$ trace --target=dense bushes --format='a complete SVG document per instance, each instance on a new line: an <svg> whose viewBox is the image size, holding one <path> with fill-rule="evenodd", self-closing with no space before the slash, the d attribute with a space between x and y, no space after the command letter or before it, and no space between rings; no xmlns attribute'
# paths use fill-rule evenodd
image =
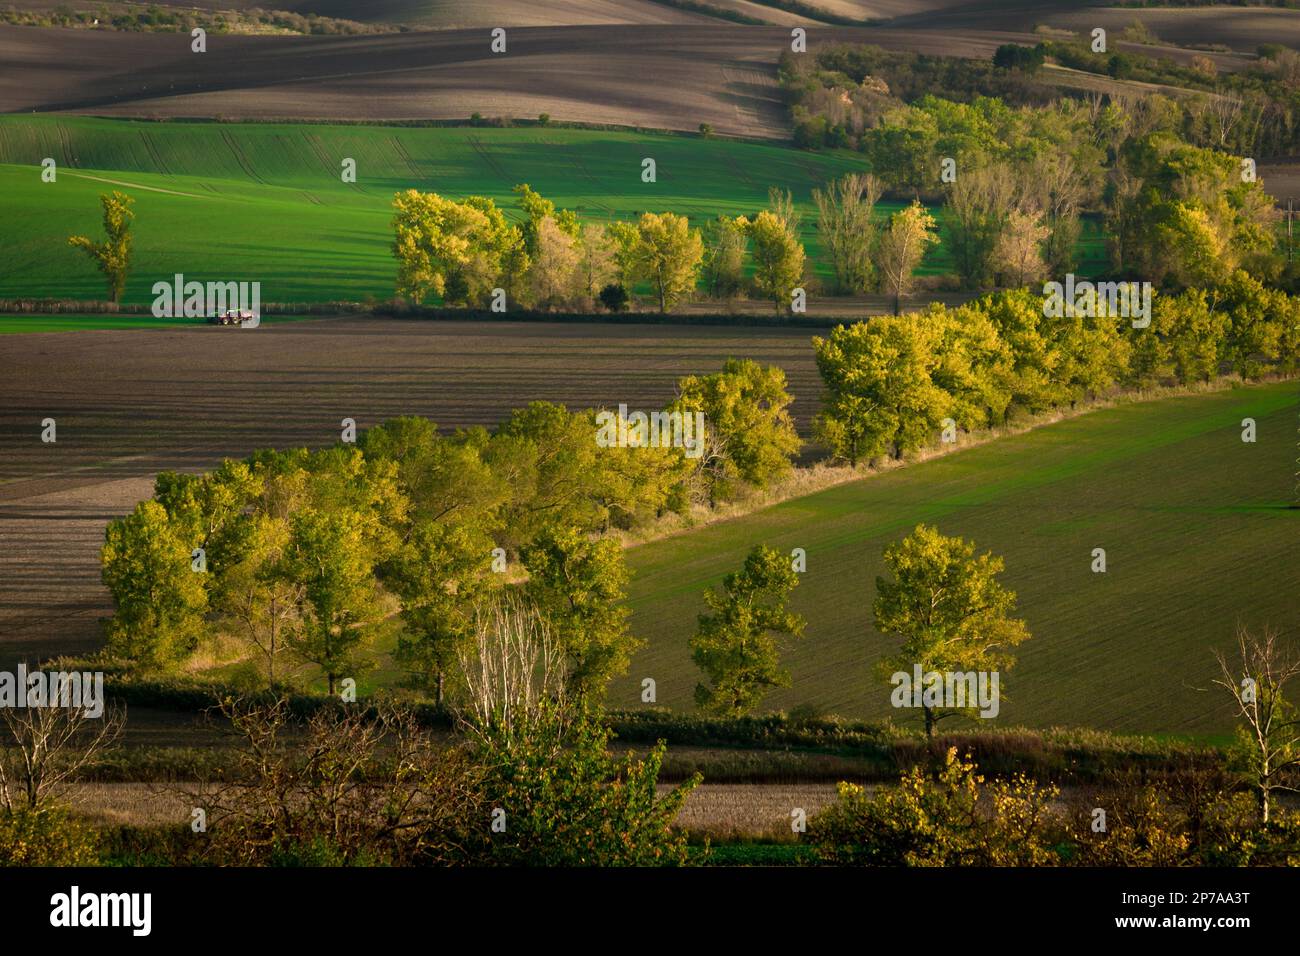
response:
<svg viewBox="0 0 1300 956"><path fill-rule="evenodd" d="M872 794L856 784L840 784L838 800L811 820L808 839L818 847L823 862L839 865L914 866L1041 866L1056 861L1048 831L1048 804L1060 795L1055 787L1042 787L1022 776L993 782L985 793L984 778L973 763L958 757L955 749L949 749L944 762L933 775L919 765L903 775L897 788L883 788Z"/></svg>
<svg viewBox="0 0 1300 956"><path fill-rule="evenodd" d="M952 747L936 766L918 765L904 773L898 786L869 792L856 784L841 784L838 799L809 822L808 838L823 863L893 866L1025 866L1066 865L1139 867L1146 866L1295 865L1300 862L1300 816L1291 810L1268 824L1259 824L1247 795L1235 791L1230 781L1216 768L1187 768L1158 783L1134 772L1110 774L1102 786L1072 794L1059 803L1060 792L1019 775L986 784L975 763Z"/></svg>
<svg viewBox="0 0 1300 956"><path fill-rule="evenodd" d="M95 865L99 859L99 838L95 829L63 807L55 804L34 808L0 809L0 866L53 866L66 867Z"/></svg>

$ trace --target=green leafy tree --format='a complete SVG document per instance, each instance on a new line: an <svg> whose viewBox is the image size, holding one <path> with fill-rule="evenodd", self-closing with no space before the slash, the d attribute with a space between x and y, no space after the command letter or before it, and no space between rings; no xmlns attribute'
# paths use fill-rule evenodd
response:
<svg viewBox="0 0 1300 956"><path fill-rule="evenodd" d="M988 553L976 557L974 545L960 538L943 536L933 528L919 524L909 537L887 547L883 557L890 577L877 577L877 596L873 604L875 627L882 634L903 639L899 652L881 661L884 676L900 671L911 673L918 664L923 673L936 672L1001 671L1015 664L1009 650L1030 637L1025 623L1010 616L1015 606L1015 594L996 581L1004 561ZM923 707L926 735L933 736L937 722L958 712L927 705Z"/></svg>
<svg viewBox="0 0 1300 956"><path fill-rule="evenodd" d="M398 261L397 293L419 304L434 294L451 303L482 301L500 279L507 291L519 294L530 264L521 229L508 223L491 199L471 196L459 203L435 194L409 190L397 194L393 204L395 211L393 252Z"/></svg>
<svg viewBox="0 0 1300 956"><path fill-rule="evenodd" d="M130 516L109 522L101 555L103 581L114 601L115 611L107 626L108 648L111 655L149 668L173 665L194 649L205 628L204 616L209 602L205 575L192 569L191 548L182 529L172 524L163 505L150 499L139 504Z"/></svg>
<svg viewBox="0 0 1300 956"><path fill-rule="evenodd" d="M1056 328L1044 315L1043 298L1025 289L997 293L969 305L987 316L1005 345L1012 360L1010 379L1010 401L1006 407L1008 416L1013 406L1032 412L1042 411L1067 399L1067 389L1061 382L1057 370L1064 362L1057 334L1070 323L1082 323L1090 320L1077 317L1062 321Z"/></svg>
<svg viewBox="0 0 1300 956"><path fill-rule="evenodd" d="M813 338L817 364L827 391L816 425L817 432L837 456L856 465L859 461L888 452L897 460L933 436L952 401L933 381L931 373L938 351L938 327L921 316L910 316L885 317L835 328L829 338Z"/></svg>
<svg viewBox="0 0 1300 956"><path fill-rule="evenodd" d="M935 363L930 373L932 383L946 395L950 403L949 414L958 425L968 430L992 426L1002 420L1010 401L1014 359L1010 350L987 315L977 309L965 307L950 310L936 304L919 320L938 329L941 342L935 353Z"/></svg>
<svg viewBox="0 0 1300 956"><path fill-rule="evenodd" d="M1227 315L1228 323L1223 345L1223 357L1239 375L1247 379L1258 377L1273 362L1283 357L1283 343L1289 339L1293 342L1300 322L1300 306L1296 299L1278 290L1268 289L1258 280L1243 270L1237 270L1213 294L1214 307Z"/></svg>
<svg viewBox="0 0 1300 956"><path fill-rule="evenodd" d="M703 258L703 244L699 231L690 228L687 218L670 212L659 214L646 212L636 224L616 223L610 229L621 249L617 257L626 281L646 280L651 283L658 299L661 312L665 312L695 289Z"/></svg>
<svg viewBox="0 0 1300 956"><path fill-rule="evenodd" d="M789 557L763 545L752 549L740 571L726 575L721 590L707 589L704 600L714 613L700 615L698 630L691 642L693 660L704 673L709 683L696 685L696 703L709 712L729 716L741 716L752 712L770 688L789 685L789 675L780 666L779 636L801 637L805 621L786 607L790 593L799 583Z"/></svg>
<svg viewBox="0 0 1300 956"><path fill-rule="evenodd" d="M720 372L703 376L688 376L679 382L679 396L672 409L684 413L702 412L710 446L698 460L705 471L710 504L735 493L737 481L761 488L786 475L791 469L791 459L800 449L802 444L788 410L793 398L787 391L784 371L777 366L763 366L751 360L728 359Z"/></svg>
<svg viewBox="0 0 1300 956"><path fill-rule="evenodd" d="M106 278L109 300L114 303L119 302L124 294L127 276L131 265L132 243L131 225L134 215L131 208L135 202L132 198L118 191L100 196L103 213L103 224L106 237L103 242L97 242L79 234L68 238L69 245L81 249L89 255Z"/></svg>
<svg viewBox="0 0 1300 956"><path fill-rule="evenodd" d="M751 220L745 221L743 228L750 241L755 268L754 284L762 296L772 301L778 311L784 306L789 307L792 292L802 280L805 255L803 248L784 219L770 211L763 211Z"/></svg>
<svg viewBox="0 0 1300 956"><path fill-rule="evenodd" d="M519 197L517 201L526 218L521 230L525 250L530 258L535 259L538 255L542 220L550 218L562 233L575 240L579 238L580 224L576 213L571 210L556 210L555 203L543 197L526 184L515 185L513 192Z"/></svg>
<svg viewBox="0 0 1300 956"><path fill-rule="evenodd" d="M396 560L388 581L401 602L400 615L404 628L394 657L413 677L419 687L432 691L439 708L445 704L447 674L454 672L457 656L473 635L475 606L492 590L492 540L479 530L425 519L416 524Z"/></svg>
<svg viewBox="0 0 1300 956"><path fill-rule="evenodd" d="M299 658L320 668L327 680L328 692L333 696L339 677L356 675L362 668L361 647L380 616L371 554L357 525L357 516L343 511L324 512L308 510L293 515L280 573L302 591L299 625L288 639L288 646Z"/></svg>
<svg viewBox="0 0 1300 956"><path fill-rule="evenodd" d="M225 623L254 650L265 672L269 687L275 688L284 673L277 669L290 636L298 629L304 593L300 585L281 574L281 563L290 534L288 521L284 518L256 512L240 522L238 559L232 562L223 562L215 578L211 605L223 616Z"/></svg>
<svg viewBox="0 0 1300 956"><path fill-rule="evenodd" d="M1172 132L1158 130L1130 143L1121 157L1124 179L1142 184L1115 200L1129 202L1129 212L1119 225L1133 234L1126 242L1126 258L1122 266L1154 281L1183 286L1213 285L1225 281L1238 268L1260 277L1276 271L1275 201L1264 192L1260 182L1242 182L1240 158L1183 142Z"/></svg>
<svg viewBox="0 0 1300 956"><path fill-rule="evenodd" d="M589 705L600 699L609 680L625 672L637 642L628 629L629 609L624 606L628 576L620 545L611 539L595 540L570 527L547 527L522 551L522 560L529 576L528 589L565 657L565 688L575 699Z"/></svg>

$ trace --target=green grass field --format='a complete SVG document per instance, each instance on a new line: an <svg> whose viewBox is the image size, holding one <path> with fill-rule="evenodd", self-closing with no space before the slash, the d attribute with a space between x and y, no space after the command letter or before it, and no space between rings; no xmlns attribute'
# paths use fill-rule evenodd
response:
<svg viewBox="0 0 1300 956"><path fill-rule="evenodd" d="M1230 644L1237 621L1295 632L1300 621L1300 509L1290 509L1295 461L1297 385L1291 382L1109 408L836 488L631 550L633 628L647 643L610 695L613 706L638 707L642 678L656 679L659 704L690 711L698 674L688 651L704 588L737 567L754 544L806 549L808 566L792 604L808 620L806 636L784 654L794 685L767 698L772 710L806 703L843 716L913 718L888 706L888 686L873 675L874 663L897 644L873 631L871 610L884 547L924 521L1006 558L1005 582L1019 594L1019 610L1034 636L1019 651L1019 665L1005 676L1000 725L1076 725L1126 732L1194 734L1220 733L1232 723L1219 690L1208 690L1215 668L1212 650ZM1258 422L1258 443L1242 443L1240 422L1250 416ZM1091 551L1106 548L1107 573L1091 573Z"/></svg>
<svg viewBox="0 0 1300 956"><path fill-rule="evenodd" d="M643 211L676 210L701 225L718 214L739 215L764 207L769 185L791 188L803 211L803 238L819 275L828 276L815 231L811 188L864 165L858 155L805 152L780 146L674 135L551 128L427 128L274 124L169 123L65 117L0 115L0 191L5 197L5 222L0 237L0 298L31 296L98 299L104 296L102 279L88 259L65 243L71 233L101 234L98 194L119 188L136 198L136 262L125 301L148 302L153 283L179 272L196 280L261 280L263 302L384 299L392 296L396 267L389 250L392 195L411 186L456 196L487 194L517 216L510 188L525 181L556 203L594 220L629 219ZM1089 222L1081 273L1097 262L1101 249L1093 224ZM48 156L58 163L57 182L42 183L39 163ZM641 161L650 156L657 162L657 183L641 183ZM951 270L941 248L920 271L931 273ZM357 184L341 182L343 159L357 161ZM881 213L898 206L882 202Z"/></svg>

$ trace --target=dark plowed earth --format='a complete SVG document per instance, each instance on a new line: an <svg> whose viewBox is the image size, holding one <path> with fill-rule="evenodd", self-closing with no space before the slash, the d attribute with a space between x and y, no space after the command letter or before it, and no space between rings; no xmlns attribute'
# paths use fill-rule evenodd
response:
<svg viewBox="0 0 1300 956"><path fill-rule="evenodd" d="M539 399L576 407L627 404L633 409L663 407L681 375L714 370L729 356L746 356L787 370L798 423L805 432L821 392L807 330L635 325L427 322L348 318L261 326L256 329L204 327L170 330L7 335L0 342L0 592L0 665L98 647L100 620L111 608L99 579L98 556L105 524L150 495L153 475L162 468L201 469L263 447L326 446L338 440L341 419L351 417L362 428L400 414L427 415L445 429L499 422L511 409ZM57 422L57 443L41 443L41 421L49 416Z"/></svg>
<svg viewBox="0 0 1300 956"><path fill-rule="evenodd" d="M788 126L775 76L777 57L790 43L789 29L709 25L684 27L607 25L510 29L506 55L493 55L485 30L468 30L347 37L283 37L209 36L207 54L193 54L188 35L0 27L0 112L65 111L119 116L341 119L463 119L472 114L529 118L547 111L557 120L689 130L706 121L721 133L762 137L786 137ZM871 43L929 53L986 57L1008 39L1032 40L1031 35L977 30L954 36L919 30L826 28L816 31L820 39Z"/></svg>

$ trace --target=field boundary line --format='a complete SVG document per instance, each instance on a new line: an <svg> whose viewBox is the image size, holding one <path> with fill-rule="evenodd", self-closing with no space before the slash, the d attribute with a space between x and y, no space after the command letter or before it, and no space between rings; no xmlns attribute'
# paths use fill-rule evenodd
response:
<svg viewBox="0 0 1300 956"><path fill-rule="evenodd" d="M1300 382L1299 374L1278 374L1248 383L1234 376L1223 376L1211 384L1179 385L1141 391L1125 390L1073 409L1062 408L1040 413L1019 425L997 427L969 433L963 444L946 447L939 445L923 448L913 457L900 461L888 460L881 466L832 465L821 462L803 467L795 466L792 474L783 482L746 500L713 509L697 505L684 518L666 517L638 534L613 529L600 537L616 540L625 550L675 537L711 525L746 517L787 502L809 497L829 489L857 481L865 481L883 474L1021 435L1096 412L1126 405L1140 405L1168 399L1214 394L1238 388L1253 389L1286 382Z"/></svg>

